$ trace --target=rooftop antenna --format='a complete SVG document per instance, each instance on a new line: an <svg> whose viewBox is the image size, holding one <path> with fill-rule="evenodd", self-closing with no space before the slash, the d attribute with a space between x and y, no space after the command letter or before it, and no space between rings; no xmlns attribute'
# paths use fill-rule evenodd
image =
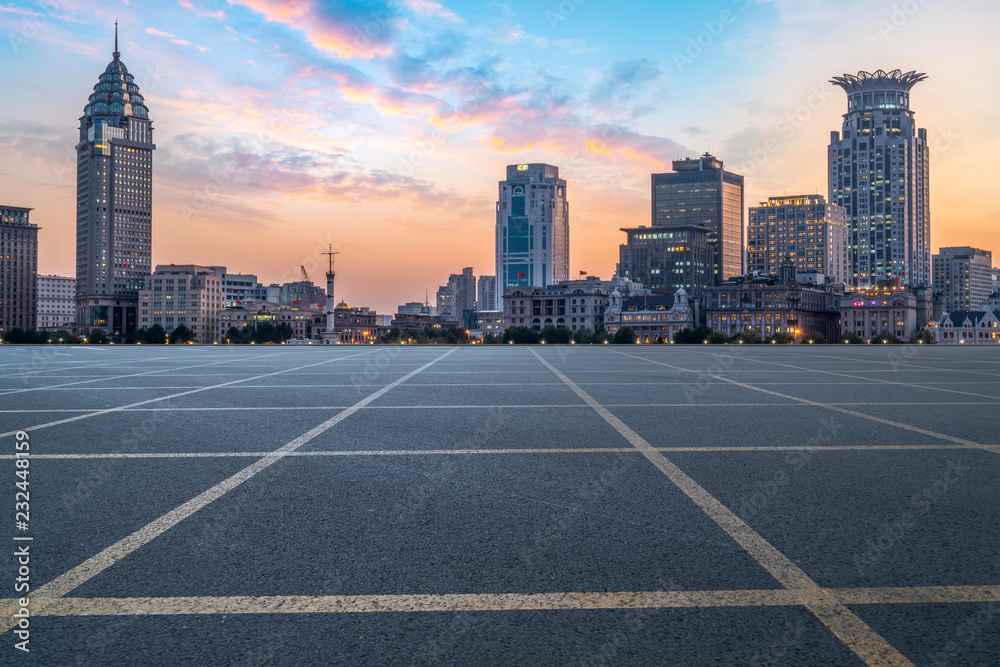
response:
<svg viewBox="0 0 1000 667"><path fill-rule="evenodd" d="M118 23L116 20L115 25L115 46L113 56L116 60L120 57L118 37Z"/></svg>

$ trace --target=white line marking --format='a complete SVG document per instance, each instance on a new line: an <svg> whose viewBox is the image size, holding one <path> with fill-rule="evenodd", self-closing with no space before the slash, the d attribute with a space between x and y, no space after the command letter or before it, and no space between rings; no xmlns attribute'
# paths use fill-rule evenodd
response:
<svg viewBox="0 0 1000 667"><path fill-rule="evenodd" d="M112 545L34 591L35 605L34 614L45 604L37 602L39 598L48 599L60 598L154 539L193 514L253 477L350 416L360 409L454 352L458 348L452 348L444 354L359 401L352 406L293 440L164 515ZM0 611L0 635L18 624L12 604Z"/></svg>

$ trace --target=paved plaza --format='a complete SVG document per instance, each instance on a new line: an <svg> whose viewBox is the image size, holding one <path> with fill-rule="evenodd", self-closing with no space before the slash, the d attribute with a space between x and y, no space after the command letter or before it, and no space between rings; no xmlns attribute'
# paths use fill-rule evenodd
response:
<svg viewBox="0 0 1000 667"><path fill-rule="evenodd" d="M7 529L0 567L2 664L319 664L996 665L1000 648L1000 350L922 346L205 347L2 347L0 351L0 429ZM15 520L16 445L20 429L29 434L30 526L18 530ZM30 546L30 655L18 650L17 549Z"/></svg>

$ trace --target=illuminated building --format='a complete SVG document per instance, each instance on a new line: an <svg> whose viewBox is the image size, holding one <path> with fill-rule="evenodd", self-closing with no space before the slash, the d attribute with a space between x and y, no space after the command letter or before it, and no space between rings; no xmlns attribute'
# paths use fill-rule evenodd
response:
<svg viewBox="0 0 1000 667"><path fill-rule="evenodd" d="M904 341L913 337L918 331L919 298L917 294L911 289L899 287L896 280L882 280L878 286L865 290L861 290L846 294L840 299L841 334L855 333L866 341L870 341L882 334L891 334Z"/></svg>
<svg viewBox="0 0 1000 667"><path fill-rule="evenodd" d="M609 335L614 336L622 328L631 328L635 333L637 341L641 344L652 344L661 339L668 343L672 342L678 332L696 327L696 316L684 289L677 289L674 295L635 296L623 300L619 291L612 292L604 318L604 325Z"/></svg>
<svg viewBox="0 0 1000 667"><path fill-rule="evenodd" d="M663 228L641 226L636 228L621 228L627 235L627 242L620 246L618 273L622 277L641 283L648 289L658 294L673 295L678 289L695 298L700 297L706 288L715 284L715 255L717 244L717 234L704 227L698 226Z"/></svg>
<svg viewBox="0 0 1000 667"><path fill-rule="evenodd" d="M798 272L812 271L823 274L834 282L849 282L849 265L847 213L843 207L827 204L823 195L802 195L790 197L772 197L758 206L749 208L748 237L748 272L766 276L778 274L780 265L786 256L791 256Z"/></svg>
<svg viewBox="0 0 1000 667"><path fill-rule="evenodd" d="M77 279L76 288L77 322L83 334L98 329L114 337L120 337L137 328L137 299L151 268L153 128L142 96L133 76L120 59L116 26L115 47L112 61L100 76L81 117L77 153Z"/></svg>
<svg viewBox="0 0 1000 667"><path fill-rule="evenodd" d="M673 173L652 174L652 227L657 228L688 228L694 226L703 227L711 233L708 239L716 245L711 284L717 284L731 277L743 275L744 229L743 222L744 180L742 176L724 170L724 162L706 153L702 158L673 161Z"/></svg>
<svg viewBox="0 0 1000 667"><path fill-rule="evenodd" d="M496 206L496 273L497 307L501 308L504 291L513 287L546 287L569 279L569 205L567 199L567 182L559 177L559 167L543 164L520 164L507 166L507 179L499 182L499 196Z"/></svg>
<svg viewBox="0 0 1000 667"><path fill-rule="evenodd" d="M943 292L945 312L960 311L970 311L978 306L993 293L992 264L992 252L967 246L942 248L933 257L933 289Z"/></svg>
<svg viewBox="0 0 1000 667"><path fill-rule="evenodd" d="M851 263L849 284L864 287L875 285L882 279L899 277L903 286L928 286L931 281L929 186L929 153L926 129L917 129L910 105L910 89L927 78L924 74L895 70L889 73L879 70L873 74L866 72L834 78L831 82L843 88L848 96L848 111L844 116L842 132L832 132L828 152L829 202L847 208Z"/></svg>
<svg viewBox="0 0 1000 667"><path fill-rule="evenodd" d="M30 330L37 328L37 271L38 227L30 223L29 216L31 209L11 206L0 206L0 334L15 328Z"/></svg>
<svg viewBox="0 0 1000 667"><path fill-rule="evenodd" d="M76 307L75 296L75 278L52 275L38 275L37 280L37 330L42 331L54 331L63 330L68 332L73 330L75 326Z"/></svg>

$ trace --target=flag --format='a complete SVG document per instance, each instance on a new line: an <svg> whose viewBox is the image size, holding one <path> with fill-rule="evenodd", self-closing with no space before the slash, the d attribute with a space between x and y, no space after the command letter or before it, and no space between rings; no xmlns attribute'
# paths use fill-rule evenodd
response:
<svg viewBox="0 0 1000 667"><path fill-rule="evenodd" d="M242 302L238 300L234 302L236 303L234 304L238 305L242 305Z"/></svg>
<svg viewBox="0 0 1000 667"><path fill-rule="evenodd" d="M522 278L526 277L526 273L518 273L518 277L521 278Z"/></svg>
<svg viewBox="0 0 1000 667"><path fill-rule="evenodd" d="M582 269L579 273L581 277L583 276L587 276L588 274L588 272L586 271L582 271Z"/></svg>

